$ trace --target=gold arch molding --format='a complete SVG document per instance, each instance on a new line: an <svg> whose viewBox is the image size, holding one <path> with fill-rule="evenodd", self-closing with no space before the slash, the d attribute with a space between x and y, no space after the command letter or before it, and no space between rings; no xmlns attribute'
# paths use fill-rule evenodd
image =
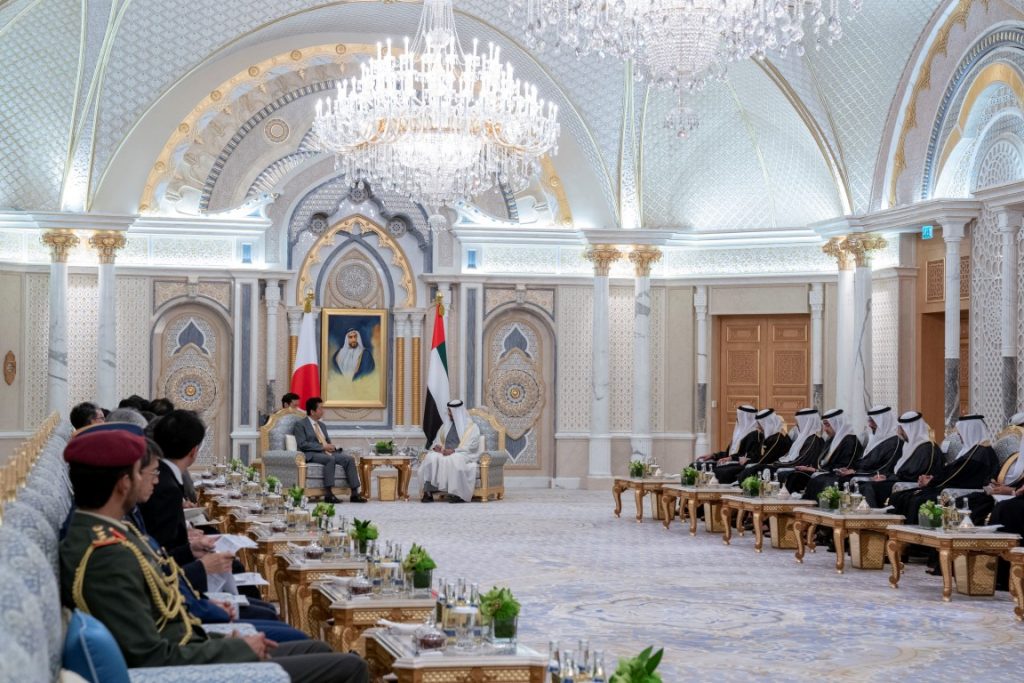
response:
<svg viewBox="0 0 1024 683"><path fill-rule="evenodd" d="M412 269L404 252L395 239L387 232L385 228L364 215L355 214L335 224L321 235L306 254L299 272L298 285L296 289L296 305L302 305L309 283L311 270L314 265L321 262L320 251L325 247L333 246L337 235L341 233L353 234L357 224L362 232L368 231L376 234L382 247L391 251L392 255L391 264L399 267L402 272L401 286L406 290L406 297L402 307L415 308L416 294Z"/></svg>

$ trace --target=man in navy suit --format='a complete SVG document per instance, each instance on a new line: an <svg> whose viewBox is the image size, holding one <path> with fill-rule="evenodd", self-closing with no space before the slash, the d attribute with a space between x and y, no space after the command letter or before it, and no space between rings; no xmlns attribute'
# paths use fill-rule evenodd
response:
<svg viewBox="0 0 1024 683"><path fill-rule="evenodd" d="M335 479L335 465L342 465L352 493L349 501L357 503L366 502L366 499L359 495L360 482L353 456L341 452L342 450L331 443L326 425L321 420L324 412L323 401L319 396L306 400L306 410L308 419L297 421L293 428L298 450L302 451L307 463L315 463L323 465L323 478L326 491L324 501L330 503L342 502L333 495L332 489Z"/></svg>

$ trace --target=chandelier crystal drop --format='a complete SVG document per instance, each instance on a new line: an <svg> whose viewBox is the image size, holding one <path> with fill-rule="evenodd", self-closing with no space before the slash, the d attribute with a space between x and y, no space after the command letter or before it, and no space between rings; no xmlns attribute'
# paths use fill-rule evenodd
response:
<svg viewBox="0 0 1024 683"><path fill-rule="evenodd" d="M502 62L500 48L491 44L483 52L474 38L472 52L463 52L455 27L452 0L425 0L417 33L411 42L406 38L400 51L389 41L377 46L377 55L362 64L359 76L338 82L335 97L318 101L313 129L321 149L335 154L337 165L354 184L363 179L380 189L398 192L436 212L440 206L450 206L499 185L512 192L525 188L540 168L540 156L557 153L559 129L557 106L538 97L536 87L516 77L510 64Z"/></svg>
<svg viewBox="0 0 1024 683"><path fill-rule="evenodd" d="M728 63L751 58L763 58L773 52L783 56L791 49L803 56L805 37L814 36L816 50L842 38L841 6L848 6L851 14L860 11L862 0L511 0L510 15L524 18L527 46L541 50L568 51L579 56L593 53L634 60L636 80L677 92L677 104L665 120L666 126L686 125L675 130L684 139L696 128L696 117L685 101L688 95L702 90L707 83L724 78Z"/></svg>

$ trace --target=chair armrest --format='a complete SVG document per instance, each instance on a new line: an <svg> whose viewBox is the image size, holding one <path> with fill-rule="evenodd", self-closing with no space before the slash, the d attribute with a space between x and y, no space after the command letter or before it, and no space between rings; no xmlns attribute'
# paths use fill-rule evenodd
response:
<svg viewBox="0 0 1024 683"><path fill-rule="evenodd" d="M980 493L984 491L980 489L952 488L945 488L940 494L946 494L954 498L957 498L975 493Z"/></svg>
<svg viewBox="0 0 1024 683"><path fill-rule="evenodd" d="M296 456L303 457L301 453L294 451L272 450L263 452L261 460L263 475L261 479L265 480L267 476L276 476L285 488L295 485L298 481L296 466Z"/></svg>
<svg viewBox="0 0 1024 683"><path fill-rule="evenodd" d="M260 662L258 663L198 665L194 666L162 667L152 667L129 669L129 676L132 683L235 683L240 680L249 683L290 683L290 677L280 666L272 662Z"/></svg>
<svg viewBox="0 0 1024 683"><path fill-rule="evenodd" d="M893 486L891 493L894 494L903 491L912 489L919 488L918 484L915 482L896 482Z"/></svg>
<svg viewBox="0 0 1024 683"><path fill-rule="evenodd" d="M492 467L505 465L510 459L507 451L502 450L500 451L486 451L484 455L489 456L489 463ZM481 459L484 457L482 454Z"/></svg>

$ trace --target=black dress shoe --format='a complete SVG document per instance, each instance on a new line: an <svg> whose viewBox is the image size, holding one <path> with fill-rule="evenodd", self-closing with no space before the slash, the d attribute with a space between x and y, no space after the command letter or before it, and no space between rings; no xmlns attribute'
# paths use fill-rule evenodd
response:
<svg viewBox="0 0 1024 683"><path fill-rule="evenodd" d="M433 496L432 495L428 493L424 493L421 499L422 504L423 503L429 503L434 502Z"/></svg>
<svg viewBox="0 0 1024 683"><path fill-rule="evenodd" d="M366 503L368 500L357 493L355 493L350 496L350 503Z"/></svg>
<svg viewBox="0 0 1024 683"><path fill-rule="evenodd" d="M457 496L452 495L448 495L448 502L454 504L461 503L465 503L466 501Z"/></svg>
<svg viewBox="0 0 1024 683"><path fill-rule="evenodd" d="M340 499L333 495L333 493L327 493L323 498L323 502L331 504L340 504L344 501Z"/></svg>

